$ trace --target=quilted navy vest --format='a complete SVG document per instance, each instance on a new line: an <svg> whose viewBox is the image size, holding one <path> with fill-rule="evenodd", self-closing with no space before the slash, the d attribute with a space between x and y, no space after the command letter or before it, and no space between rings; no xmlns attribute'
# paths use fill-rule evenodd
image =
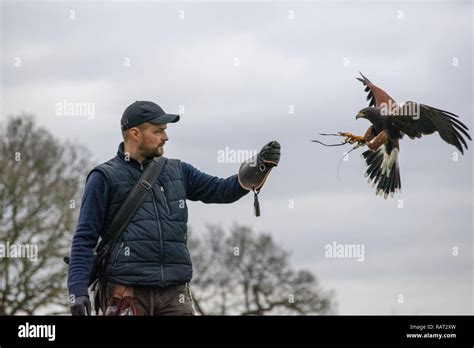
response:
<svg viewBox="0 0 474 348"><path fill-rule="evenodd" d="M192 276L192 265L190 256L187 246L187 225L188 215L186 203L186 192L180 160L168 159L162 173L139 209L113 249L106 268L106 277L110 281L128 285L143 285L166 286L182 284L191 280ZM109 202L104 225L103 233L107 233L113 218L135 183L140 177L144 169L151 163L150 159L140 163L131 158L127 162L124 155L122 142L116 157L92 169L102 172L107 177L109 188Z"/></svg>

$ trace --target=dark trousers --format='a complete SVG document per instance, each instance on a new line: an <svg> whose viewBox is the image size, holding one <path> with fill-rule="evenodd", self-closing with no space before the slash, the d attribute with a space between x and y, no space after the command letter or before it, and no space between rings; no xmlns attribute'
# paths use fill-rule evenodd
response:
<svg viewBox="0 0 474 348"><path fill-rule="evenodd" d="M187 316L195 314L191 291L188 282L182 285L166 287L165 288L153 286L129 286L112 283L108 283L106 287L106 293L105 300L106 304L105 311L105 316L124 315L147 315L152 316L157 315L183 315Z"/></svg>

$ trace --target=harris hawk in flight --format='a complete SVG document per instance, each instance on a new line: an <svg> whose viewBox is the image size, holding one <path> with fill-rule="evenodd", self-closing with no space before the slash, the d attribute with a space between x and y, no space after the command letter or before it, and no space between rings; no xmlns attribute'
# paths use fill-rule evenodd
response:
<svg viewBox="0 0 474 348"><path fill-rule="evenodd" d="M347 132L340 132L336 134L345 137L344 143L356 144L355 148L366 145L369 149L362 153L362 157L365 161L367 166L365 175L376 188L376 195L382 195L386 198L401 190L401 182L398 156L400 149L399 141L405 134L411 139L420 138L424 135L428 135L437 132L445 142L456 147L462 154L467 147L466 139L471 140L467 127L458 118L455 114L423 104L410 101L406 102L402 105L397 104L393 98L383 90L375 85L360 72L361 78L356 78L364 84L370 106L362 109L356 114L356 119L364 118L368 120L371 124L363 136L357 136Z"/></svg>

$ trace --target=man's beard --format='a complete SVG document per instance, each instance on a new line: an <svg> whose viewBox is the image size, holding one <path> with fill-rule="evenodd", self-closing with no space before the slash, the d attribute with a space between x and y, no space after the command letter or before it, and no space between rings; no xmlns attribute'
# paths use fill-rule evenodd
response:
<svg viewBox="0 0 474 348"><path fill-rule="evenodd" d="M164 148L163 146L159 146L157 149L157 154L156 156L158 157L163 155L164 153Z"/></svg>
<svg viewBox="0 0 474 348"><path fill-rule="evenodd" d="M139 150L142 156L146 158L161 157L164 153L163 145L161 145L155 148L147 149L146 149L140 146L139 145Z"/></svg>

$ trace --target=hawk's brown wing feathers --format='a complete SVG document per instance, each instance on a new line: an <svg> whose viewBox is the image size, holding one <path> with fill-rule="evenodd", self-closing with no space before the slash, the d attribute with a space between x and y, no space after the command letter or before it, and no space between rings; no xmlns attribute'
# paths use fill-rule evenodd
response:
<svg viewBox="0 0 474 348"><path fill-rule="evenodd" d="M365 91L368 92L367 99L369 102L369 106L380 107L384 104L387 105L391 103L396 104L395 100L383 90L375 85L367 78L360 72L359 72L362 78L355 78L362 82L366 86Z"/></svg>

